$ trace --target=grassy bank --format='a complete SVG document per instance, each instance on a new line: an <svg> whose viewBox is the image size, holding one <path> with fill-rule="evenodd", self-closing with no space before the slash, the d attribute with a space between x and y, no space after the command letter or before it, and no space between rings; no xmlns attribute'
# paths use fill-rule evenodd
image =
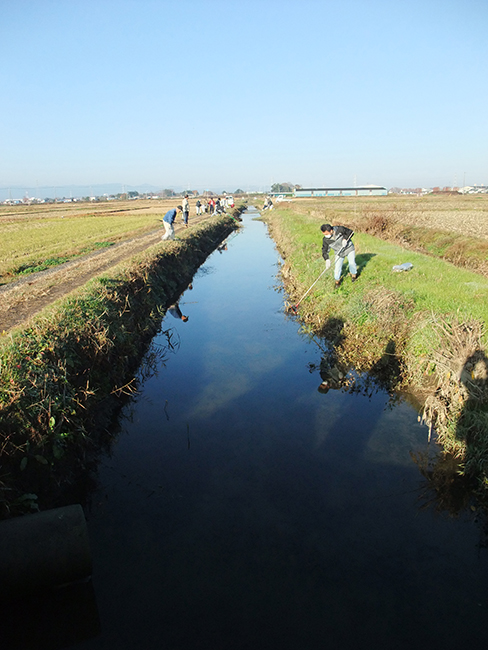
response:
<svg viewBox="0 0 488 650"><path fill-rule="evenodd" d="M293 209L295 213L331 223L342 223L348 225L358 232L368 233L414 251L422 252L451 262L457 266L470 269L488 276L488 195L444 196L429 195L424 197L391 195L384 197L346 197L298 200L293 202Z"/></svg>
<svg viewBox="0 0 488 650"><path fill-rule="evenodd" d="M2 338L0 348L0 489L0 515L5 517L38 507L43 508L61 504L69 492L84 476L89 457L98 444L96 432L100 427L100 413L107 410L114 396L131 389L134 373L149 342L158 329L165 310L189 283L195 272L218 243L236 227L236 221L229 216L212 218L184 233L179 241L162 243L106 275L91 281L85 287L41 314L29 326Z"/></svg>
<svg viewBox="0 0 488 650"><path fill-rule="evenodd" d="M347 276L338 290L334 288L332 269L326 273L300 305L300 317L314 332L332 341L342 362L387 380L390 388L414 388L425 403L424 417L442 446L445 456L454 459L455 472L474 485L479 492L488 487L488 366L486 325L488 321L488 278L456 266L434 256L424 254L357 231L354 237L360 276L354 285ZM299 300L324 269L321 253L321 234L318 226L325 221L323 212L298 210L289 205L267 214L273 236L285 260L282 272L293 305ZM413 267L409 272L393 273L392 266L411 261ZM329 222L353 225L344 213L342 221L330 218Z"/></svg>

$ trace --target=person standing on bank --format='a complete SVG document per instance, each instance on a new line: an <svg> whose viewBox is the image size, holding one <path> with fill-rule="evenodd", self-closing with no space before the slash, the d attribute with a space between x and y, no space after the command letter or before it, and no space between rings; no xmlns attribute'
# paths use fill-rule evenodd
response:
<svg viewBox="0 0 488 650"><path fill-rule="evenodd" d="M188 228L188 223L190 208L188 199L188 195L185 195L182 204L183 218L182 216L183 224L184 222L186 228Z"/></svg>
<svg viewBox="0 0 488 650"><path fill-rule="evenodd" d="M182 212L183 210L182 206L178 206L168 211L163 218L163 224L165 228L165 233L161 239L164 240L175 240L174 226L173 225L178 211Z"/></svg>
<svg viewBox="0 0 488 650"><path fill-rule="evenodd" d="M329 256L329 251L334 249L335 257L334 276L335 282L335 286L339 287L341 283L341 273L345 257L347 257L349 266L349 270L353 283L357 278L357 269L355 257L355 247L351 240L352 235L354 234L352 230L344 226L332 226L329 224L323 224L320 228L324 235L322 246L322 255L326 264L326 269L330 268L331 262Z"/></svg>

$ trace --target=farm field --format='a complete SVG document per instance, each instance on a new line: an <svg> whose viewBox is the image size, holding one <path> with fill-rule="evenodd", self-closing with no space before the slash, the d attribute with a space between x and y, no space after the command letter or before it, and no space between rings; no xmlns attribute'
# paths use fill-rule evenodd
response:
<svg viewBox="0 0 488 650"><path fill-rule="evenodd" d="M169 200L158 200L78 204L39 206L1 206L0 211L0 333L19 325L46 306L113 266L158 243L164 230L160 221L168 209L179 204L181 199L176 198ZM190 226L207 218L206 216L196 218L193 201L191 201ZM175 222L176 233L182 229L181 220ZM36 272L27 272L38 268L44 269Z"/></svg>
<svg viewBox="0 0 488 650"><path fill-rule="evenodd" d="M0 211L0 282L5 282L31 266L51 259L68 259L87 252L122 241L152 230L161 225L158 221L170 207L175 207L180 199L151 201L107 202L103 203L18 206L1 206Z"/></svg>
<svg viewBox="0 0 488 650"><path fill-rule="evenodd" d="M454 408L445 413L436 401L430 401L424 411L426 421L432 423L439 413L460 438L462 428L456 424L479 416L478 402L459 379L467 377L484 396L486 389L486 337L488 281L484 267L473 273L472 263L487 262L488 202L485 197L442 197L411 197L308 199L276 204L276 209L265 214L274 240L285 260L281 273L293 300L300 298L322 270L320 222L341 223L354 227L361 281L353 285L347 278L336 292L330 276L300 305L300 317L305 325L325 337L341 336L341 364L353 364L361 373L375 368L389 381L417 386L425 398L434 384L442 387L442 404ZM32 255L35 262L43 263L48 255L66 256L67 261L41 271L25 274L11 270L3 276L0 288L0 333L5 335L17 326L23 328L2 339L6 345L30 334L29 319L45 307L122 262L133 260L135 254L150 248L146 257L155 259L160 253L169 257L168 272L175 268L170 247L161 242L161 219L168 208L179 203L175 201L100 205L68 208L4 210L0 216L0 234L10 232L17 240L17 257ZM484 452L469 455L443 431L445 448L455 452L479 483L487 478L475 463L478 456L484 461ZM433 242L440 232L450 248L457 245L460 257L455 263L442 252L427 250L426 242ZM176 247L194 232L213 227L213 217L195 217L193 208L189 227ZM15 349L21 361L10 364L13 372L24 363L35 364L38 356ZM414 264L409 274L392 274L391 268L405 257ZM92 323L92 317L69 320L68 340L74 327ZM59 340L60 322L57 315L52 323L53 342ZM6 243L9 237L1 237L0 250L8 261ZM138 277L144 290L152 291L144 273ZM477 430L486 431L484 411ZM138 324L138 310L126 310ZM25 227L24 235L19 237L15 224ZM109 299L120 299L118 288ZM464 220L463 233L457 229ZM58 361L64 353L54 355ZM118 323L118 311L113 322Z"/></svg>
<svg viewBox="0 0 488 650"><path fill-rule="evenodd" d="M408 195L391 195L383 197L331 197L293 200L292 204L295 211L306 211L313 215L315 211L317 215L325 213L338 223L353 218L375 214L382 214L392 221L409 226L423 227L439 231L445 231L467 236L488 240L488 195L480 194L478 195L428 195L420 197Z"/></svg>

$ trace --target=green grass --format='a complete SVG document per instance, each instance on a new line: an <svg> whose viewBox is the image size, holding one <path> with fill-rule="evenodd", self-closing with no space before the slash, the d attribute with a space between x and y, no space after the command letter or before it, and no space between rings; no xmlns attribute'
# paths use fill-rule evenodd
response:
<svg viewBox="0 0 488 650"><path fill-rule="evenodd" d="M443 314L459 311L488 323L488 279L480 275L460 268L436 258L407 250L400 247L363 234L358 234L354 236L359 264L367 255L373 255L364 265L361 271L363 280L369 283L375 283L407 295L414 300L417 311L430 310ZM409 261L414 265L410 271L398 273L392 271L393 266Z"/></svg>
<svg viewBox="0 0 488 650"><path fill-rule="evenodd" d="M100 247L110 245L117 241L128 238L133 235L154 229L161 225L158 219L161 215L135 214L94 215L38 218L27 218L0 222L0 278L18 273L30 267L40 266L48 260L67 260Z"/></svg>
<svg viewBox="0 0 488 650"><path fill-rule="evenodd" d="M59 257L49 258L42 261L27 263L13 269L12 274L17 275L26 275L45 270L52 267L58 266L79 256L99 249L111 247L114 242L96 242L92 245L80 250L79 254L66 257Z"/></svg>
<svg viewBox="0 0 488 650"><path fill-rule="evenodd" d="M360 279L353 285L346 276L339 291L333 291L333 268L329 270L323 281L319 282L313 294L313 300L318 310L335 303L344 312L348 313L348 304L352 298L354 306L371 288L382 287L400 293L414 302L414 312L432 311L438 314L460 313L467 317L473 317L488 325L488 279L478 274L457 267L440 259L412 251L365 234L356 233L353 238L360 275ZM279 211L293 243L288 255L303 284L312 283L325 267L321 254L322 235L316 222L288 211ZM393 266L410 261L414 266L409 272L393 273ZM347 261L343 268L343 277L347 271Z"/></svg>

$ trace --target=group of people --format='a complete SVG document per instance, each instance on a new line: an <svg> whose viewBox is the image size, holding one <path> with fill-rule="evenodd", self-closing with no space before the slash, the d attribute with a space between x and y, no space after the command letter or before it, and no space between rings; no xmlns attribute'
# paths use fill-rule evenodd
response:
<svg viewBox="0 0 488 650"><path fill-rule="evenodd" d="M181 205L168 211L163 218L163 223L165 230L162 240L175 240L174 224L177 216L181 211L182 217L182 221L185 227L188 228L189 217L190 213L189 196L185 195ZM196 211L196 215L209 214L209 215L226 213L226 209L234 206L233 200L226 197L221 198L217 197L216 199L212 198L202 200L197 199L195 207Z"/></svg>
<svg viewBox="0 0 488 650"><path fill-rule="evenodd" d="M209 199L204 199L202 203L199 198L196 203L196 215L206 214L217 214L221 213L226 212L227 208L234 207L234 203L232 199L227 197L220 198L220 197L215 198L210 197Z"/></svg>
<svg viewBox="0 0 488 650"><path fill-rule="evenodd" d="M334 251L335 256L334 269L334 277L336 289L340 286L342 279L342 270L345 258L348 257L349 271L353 283L357 280L358 274L355 256L355 249L352 239L354 233L350 228L341 225L333 226L329 224L322 224L320 229L323 234L322 249L322 255L325 261L326 271L331 267L330 251ZM168 211L163 218L163 224L166 230L161 240L174 240L174 222L178 213L181 212L183 224L188 227L189 214L190 210L188 195L185 195L182 204ZM202 202L198 199L196 205L196 215L205 213L214 214L225 212L225 197L222 202L218 196L215 200L211 198ZM272 209L271 198L267 197L263 209Z"/></svg>

